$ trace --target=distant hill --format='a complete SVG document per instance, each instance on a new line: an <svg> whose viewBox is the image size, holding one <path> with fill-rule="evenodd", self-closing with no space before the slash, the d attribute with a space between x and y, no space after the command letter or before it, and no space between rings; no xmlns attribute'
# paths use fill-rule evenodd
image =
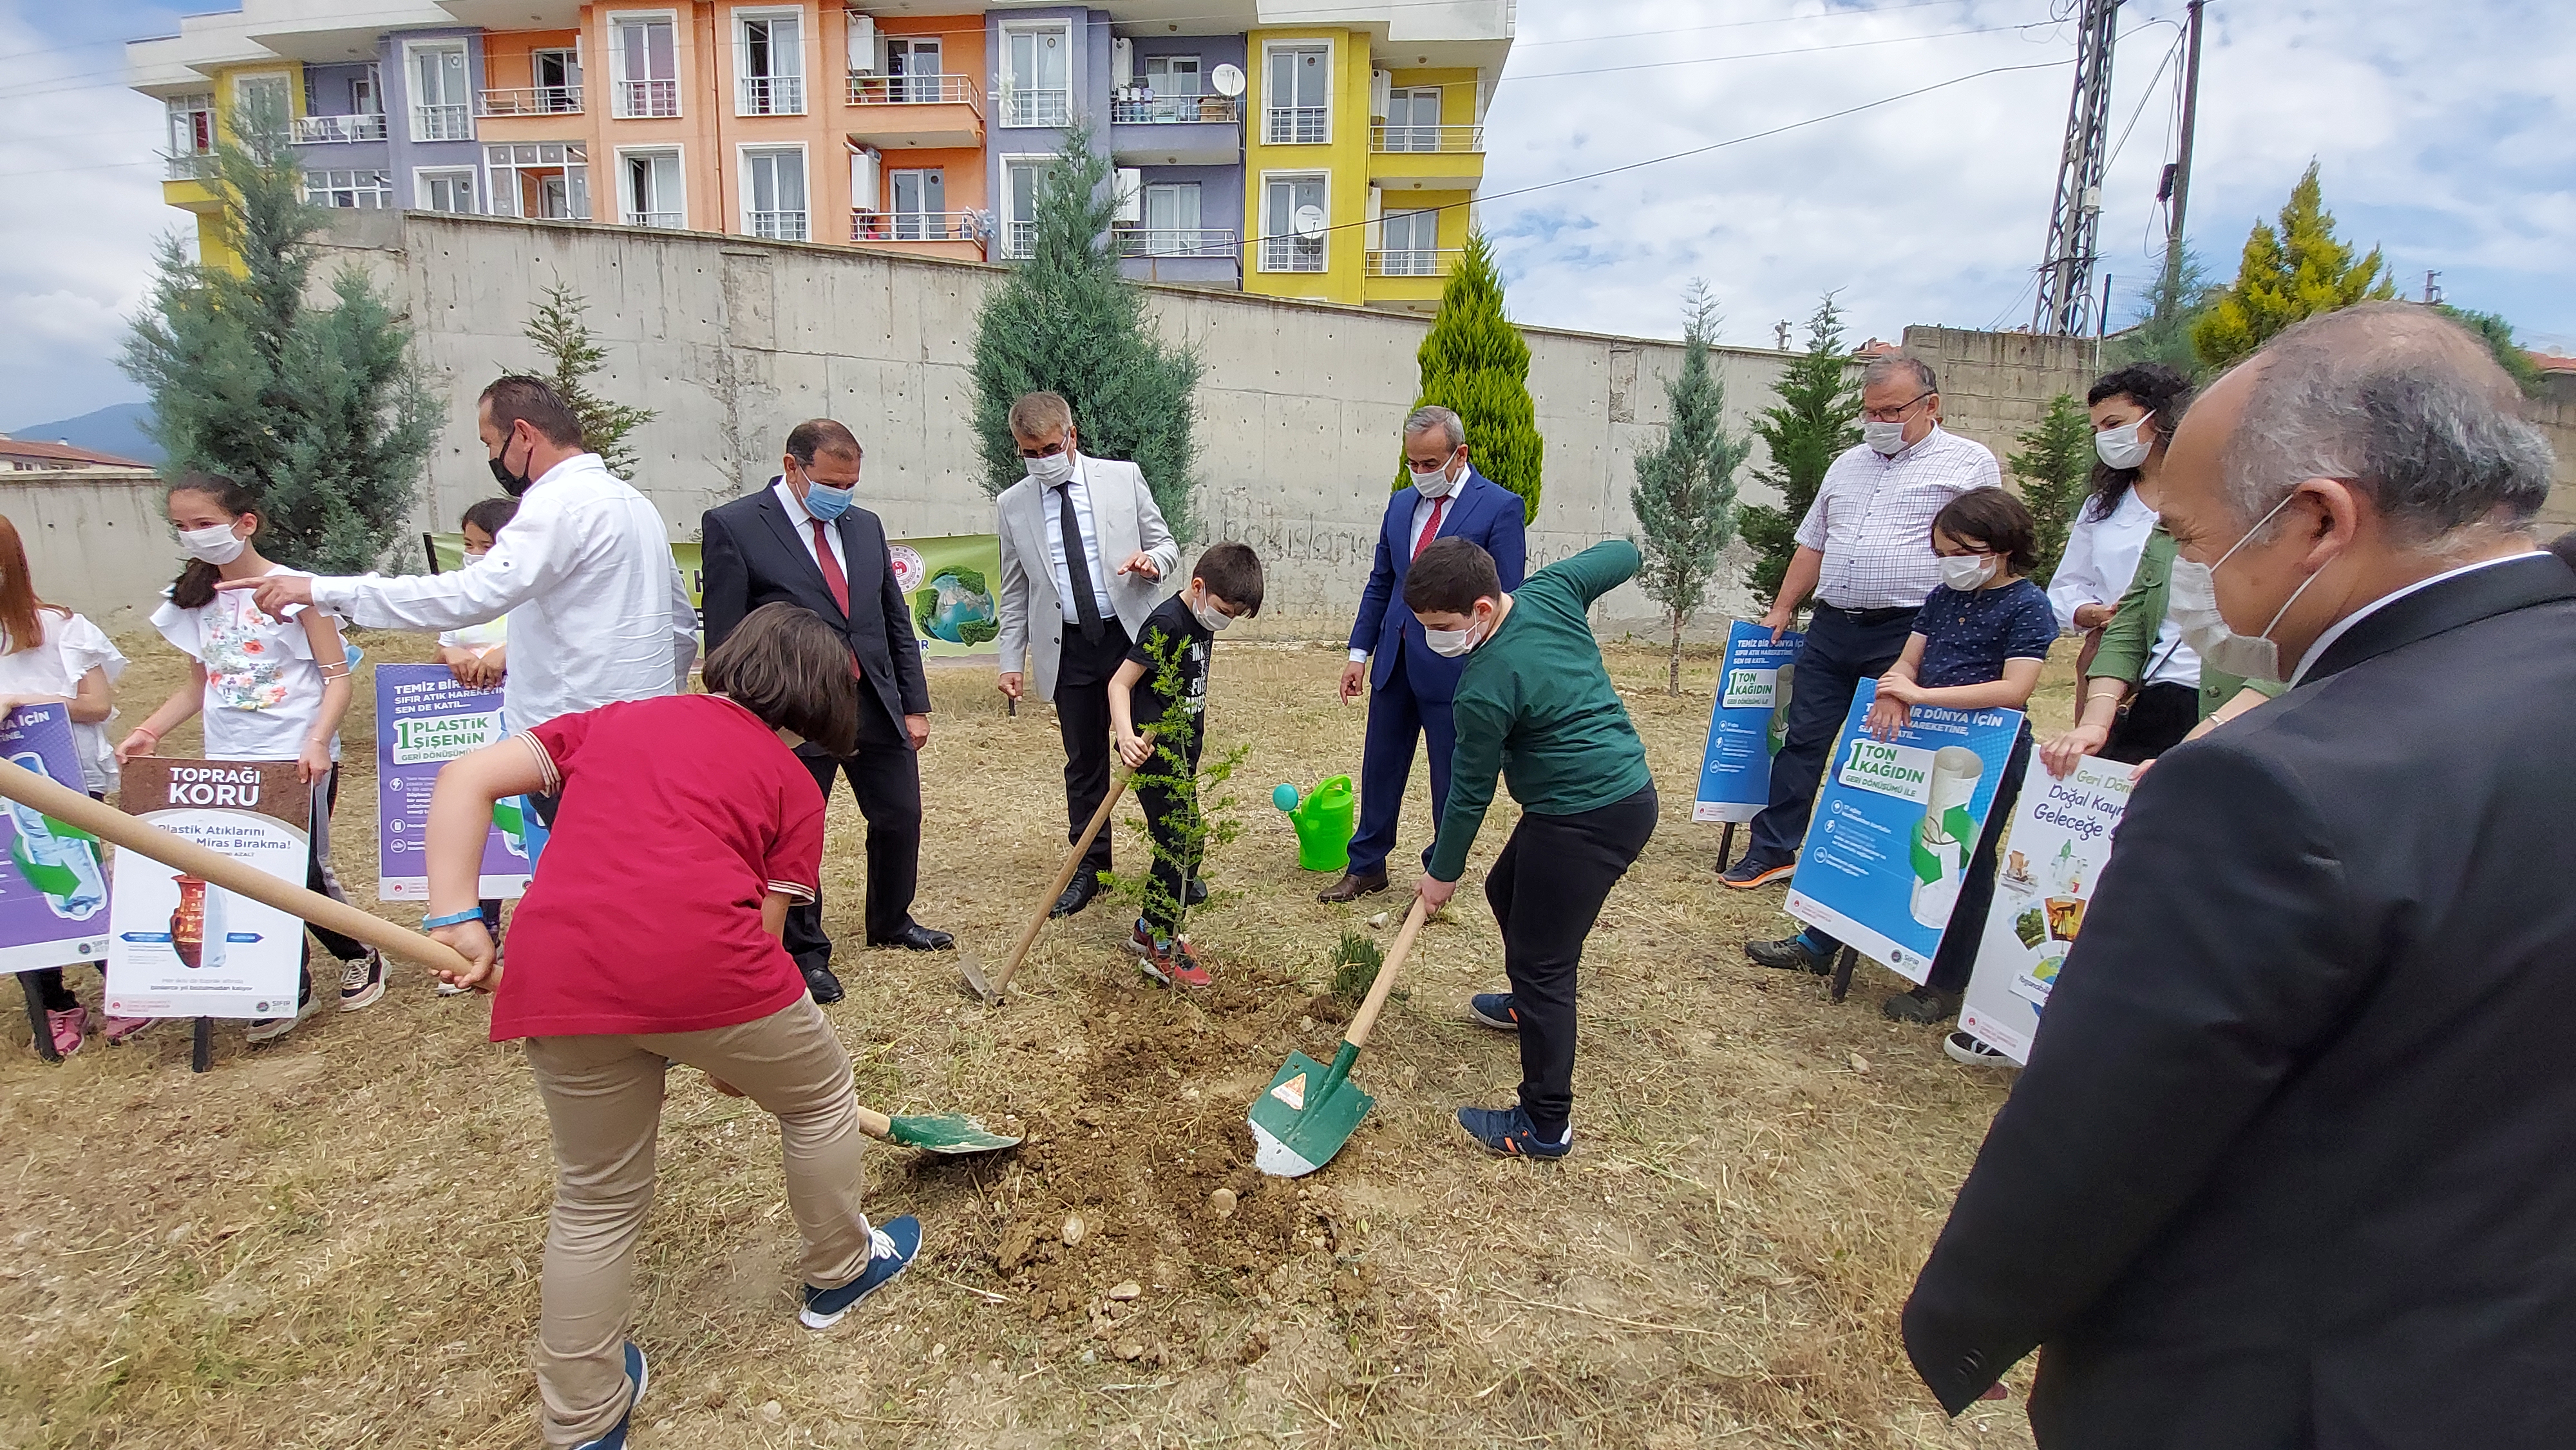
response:
<svg viewBox="0 0 2576 1450"><path fill-rule="evenodd" d="M158 465L166 459L163 450L143 431L152 414L149 403L133 402L103 408L75 418L2 429L11 438L36 442L64 442L74 446Z"/></svg>

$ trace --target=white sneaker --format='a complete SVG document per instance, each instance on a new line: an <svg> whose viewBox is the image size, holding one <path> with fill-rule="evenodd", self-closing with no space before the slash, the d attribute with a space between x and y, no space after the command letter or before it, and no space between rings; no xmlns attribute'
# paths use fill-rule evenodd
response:
<svg viewBox="0 0 2576 1450"><path fill-rule="evenodd" d="M300 983L298 1010L293 1016L255 1020L250 1023L246 1036L248 1043L255 1045L271 1041L284 1035L317 1010L320 1004L319 999L312 993L309 977Z"/></svg>
<svg viewBox="0 0 2576 1450"><path fill-rule="evenodd" d="M2014 1066L2012 1060L2001 1051L1964 1031L1953 1031L1945 1037L1943 1045L1945 1054L1953 1060L1967 1066L2009 1068Z"/></svg>

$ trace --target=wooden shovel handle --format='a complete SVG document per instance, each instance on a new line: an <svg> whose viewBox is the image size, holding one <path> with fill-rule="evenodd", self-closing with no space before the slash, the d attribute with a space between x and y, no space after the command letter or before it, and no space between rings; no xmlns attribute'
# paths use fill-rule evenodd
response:
<svg viewBox="0 0 2576 1450"><path fill-rule="evenodd" d="M1369 991L1343 1037L1353 1048L1364 1047L1383 1006L1427 916L1423 900L1417 896Z"/></svg>
<svg viewBox="0 0 2576 1450"><path fill-rule="evenodd" d="M993 996L997 999L1004 994L1010 981L1020 967L1047 920L1054 904L1068 887L1090 845L1104 827L1129 782L1130 772L1121 767L1114 776L1112 786L1096 809L1083 833L1072 845L1061 867L992 985Z"/></svg>
<svg viewBox="0 0 2576 1450"><path fill-rule="evenodd" d="M367 912L267 874L243 862L202 847L6 760L0 760L0 794L144 857L399 957L462 976L471 966L461 954L423 934L383 920Z"/></svg>

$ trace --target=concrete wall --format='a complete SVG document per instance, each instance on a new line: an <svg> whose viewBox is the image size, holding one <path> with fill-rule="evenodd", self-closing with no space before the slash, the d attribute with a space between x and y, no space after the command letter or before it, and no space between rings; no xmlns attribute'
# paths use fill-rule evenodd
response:
<svg viewBox="0 0 2576 1450"><path fill-rule="evenodd" d="M113 634L143 627L162 589L174 580L184 559L168 525L163 485L154 477L117 469L115 478L84 478L81 471L0 471L0 511L16 528L29 555L31 576L40 598L81 612Z"/></svg>

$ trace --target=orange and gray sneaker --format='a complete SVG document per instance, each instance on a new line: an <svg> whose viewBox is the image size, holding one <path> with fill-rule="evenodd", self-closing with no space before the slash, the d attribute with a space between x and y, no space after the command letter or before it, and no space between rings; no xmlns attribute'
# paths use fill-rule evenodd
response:
<svg viewBox="0 0 2576 1450"><path fill-rule="evenodd" d="M1212 986L1212 978L1199 962L1186 937L1164 939L1153 935L1141 921L1132 930L1127 946L1139 956L1139 968L1147 976L1164 985L1200 989Z"/></svg>

